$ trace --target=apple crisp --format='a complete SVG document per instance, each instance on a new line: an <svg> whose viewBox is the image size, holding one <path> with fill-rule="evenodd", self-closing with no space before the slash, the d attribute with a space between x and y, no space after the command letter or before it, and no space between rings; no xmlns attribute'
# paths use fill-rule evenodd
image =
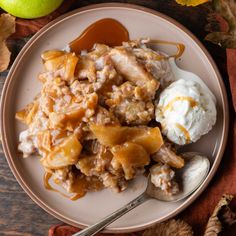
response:
<svg viewBox="0 0 236 236"><path fill-rule="evenodd" d="M154 103L159 86L164 86L162 82L171 78L168 62L162 53L154 51L148 48L144 41L137 40L124 43L123 46L115 47L99 44L94 45L93 49L89 51L82 51L78 56L74 53L60 50L45 51L41 56L45 71L39 74L38 78L42 84L42 88L38 96L22 110L16 113L16 118L26 124L28 128L20 133L18 150L23 153L24 158L36 153L40 155L40 161L45 169L46 175L52 177L55 183L64 187L68 193L75 193L79 198L89 191L95 191L104 188L110 188L118 192L126 189L129 181L135 178L157 164L151 171L162 175L154 179L163 190L169 192L173 183L173 172L170 167L179 168L183 167L184 163L183 159L175 154L171 147L164 142L158 124L154 119ZM177 188L174 183L174 192Z"/></svg>

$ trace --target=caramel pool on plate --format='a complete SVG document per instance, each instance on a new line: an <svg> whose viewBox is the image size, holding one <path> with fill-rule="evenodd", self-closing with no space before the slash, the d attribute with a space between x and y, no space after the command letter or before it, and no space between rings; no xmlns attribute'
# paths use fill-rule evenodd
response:
<svg viewBox="0 0 236 236"><path fill-rule="evenodd" d="M105 18L95 22L85 29L79 37L72 41L69 45L72 51L78 54L80 51L85 50L90 50L96 42L97 43L106 44L106 45L111 46L118 46L122 44L122 42L130 41L129 40L129 33L125 27L122 24L115 20L110 18Z"/></svg>

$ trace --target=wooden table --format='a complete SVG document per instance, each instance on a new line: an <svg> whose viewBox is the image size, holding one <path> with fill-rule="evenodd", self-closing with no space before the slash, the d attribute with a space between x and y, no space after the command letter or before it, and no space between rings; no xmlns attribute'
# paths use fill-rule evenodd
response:
<svg viewBox="0 0 236 236"><path fill-rule="evenodd" d="M1 147L0 150L0 235L12 235L16 236L21 235L46 235L48 230L51 225L60 223L61 222L47 213L38 206L29 198L16 181L9 168ZM192 8L188 8L180 6L173 1L175 0L145 0L111 1L96 1L98 0L84 1L81 0L73 5L73 9L95 3L114 2L132 3L148 7L166 14L177 20L185 26L201 40L217 63L225 82L228 94L230 93L225 64L226 59L224 50L203 40L206 33L204 29L207 22L206 18L208 11L207 7L205 5L200 7ZM20 49L25 43L27 39L10 40L11 47L14 52L14 57L18 53ZM7 72L0 74L0 90L1 92L7 73Z"/></svg>

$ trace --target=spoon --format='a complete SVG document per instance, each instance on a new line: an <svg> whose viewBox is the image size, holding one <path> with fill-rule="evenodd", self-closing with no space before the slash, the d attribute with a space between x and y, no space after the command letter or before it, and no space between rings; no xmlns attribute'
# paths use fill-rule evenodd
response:
<svg viewBox="0 0 236 236"><path fill-rule="evenodd" d="M201 86L213 100L215 104L216 103L216 99L214 95L211 91L199 76L191 72L181 69L177 66L176 61L174 57L170 57L168 60L172 71L175 78L175 80L182 79L187 80L191 80L200 84Z"/></svg>
<svg viewBox="0 0 236 236"><path fill-rule="evenodd" d="M210 167L210 163L208 159L200 153L192 152L187 152L180 155L185 159L185 166L181 169L176 172L176 178L180 186L180 193L171 196L167 194L159 188L157 188L152 184L151 179L149 174L148 180L147 187L144 193L139 196L118 210L111 214L106 217L99 222L77 233L73 234L73 236L92 236L99 232L114 221L119 218L123 215L144 202L151 199L156 199L161 201L170 202L176 202L181 200L185 198L195 191L199 187L206 177L209 171Z"/></svg>

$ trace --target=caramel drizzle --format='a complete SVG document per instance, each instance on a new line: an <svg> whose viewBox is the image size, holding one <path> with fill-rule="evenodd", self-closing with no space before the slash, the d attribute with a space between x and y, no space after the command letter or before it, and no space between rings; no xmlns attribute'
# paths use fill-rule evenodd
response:
<svg viewBox="0 0 236 236"><path fill-rule="evenodd" d="M163 109L164 113L167 110L172 110L173 108L174 103L178 101L188 101L191 107L197 106L198 104L199 103L192 98L193 97L185 96L179 96L175 98L170 101Z"/></svg>
<svg viewBox="0 0 236 236"><path fill-rule="evenodd" d="M181 57L185 49L185 45L181 43L167 41L161 40L150 40L149 43L152 44L167 44L176 46L177 50L178 51L174 54L169 56L164 56L160 59L167 59L173 57L177 59L177 58Z"/></svg>
<svg viewBox="0 0 236 236"><path fill-rule="evenodd" d="M175 126L180 130L182 130L180 131L184 134L186 141L186 143L189 143L191 139L190 140L190 136L189 132L184 128L186 127L184 127L178 123L175 123Z"/></svg>
<svg viewBox="0 0 236 236"><path fill-rule="evenodd" d="M74 195L70 197L69 196L70 200L74 201L82 197L83 196L85 196L78 193Z"/></svg>
<svg viewBox="0 0 236 236"><path fill-rule="evenodd" d="M48 172L45 172L44 177L44 187L48 190L54 191L57 192L59 191L55 189L50 185L49 181L52 176L52 173Z"/></svg>
<svg viewBox="0 0 236 236"><path fill-rule="evenodd" d="M56 192L69 199L73 201L77 200L78 198L82 197L82 195L78 193L75 194L71 196L69 196L54 188L50 185L49 180L51 179L52 175L53 174L49 172L45 172L44 177L44 187L48 190Z"/></svg>
<svg viewBox="0 0 236 236"><path fill-rule="evenodd" d="M97 21L90 25L75 39L69 43L70 48L73 52L78 53L83 50L90 50L95 43L99 43L106 44L110 46L115 46L122 45L122 41L123 42L129 41L129 32L121 23L114 19L110 18L105 18ZM162 55L158 55L156 59L157 60L167 59L171 57L179 58L183 53L185 49L184 44L180 43L161 40L154 40L149 41L150 44L166 44L173 45L177 48L177 52L173 55L167 56Z"/></svg>

